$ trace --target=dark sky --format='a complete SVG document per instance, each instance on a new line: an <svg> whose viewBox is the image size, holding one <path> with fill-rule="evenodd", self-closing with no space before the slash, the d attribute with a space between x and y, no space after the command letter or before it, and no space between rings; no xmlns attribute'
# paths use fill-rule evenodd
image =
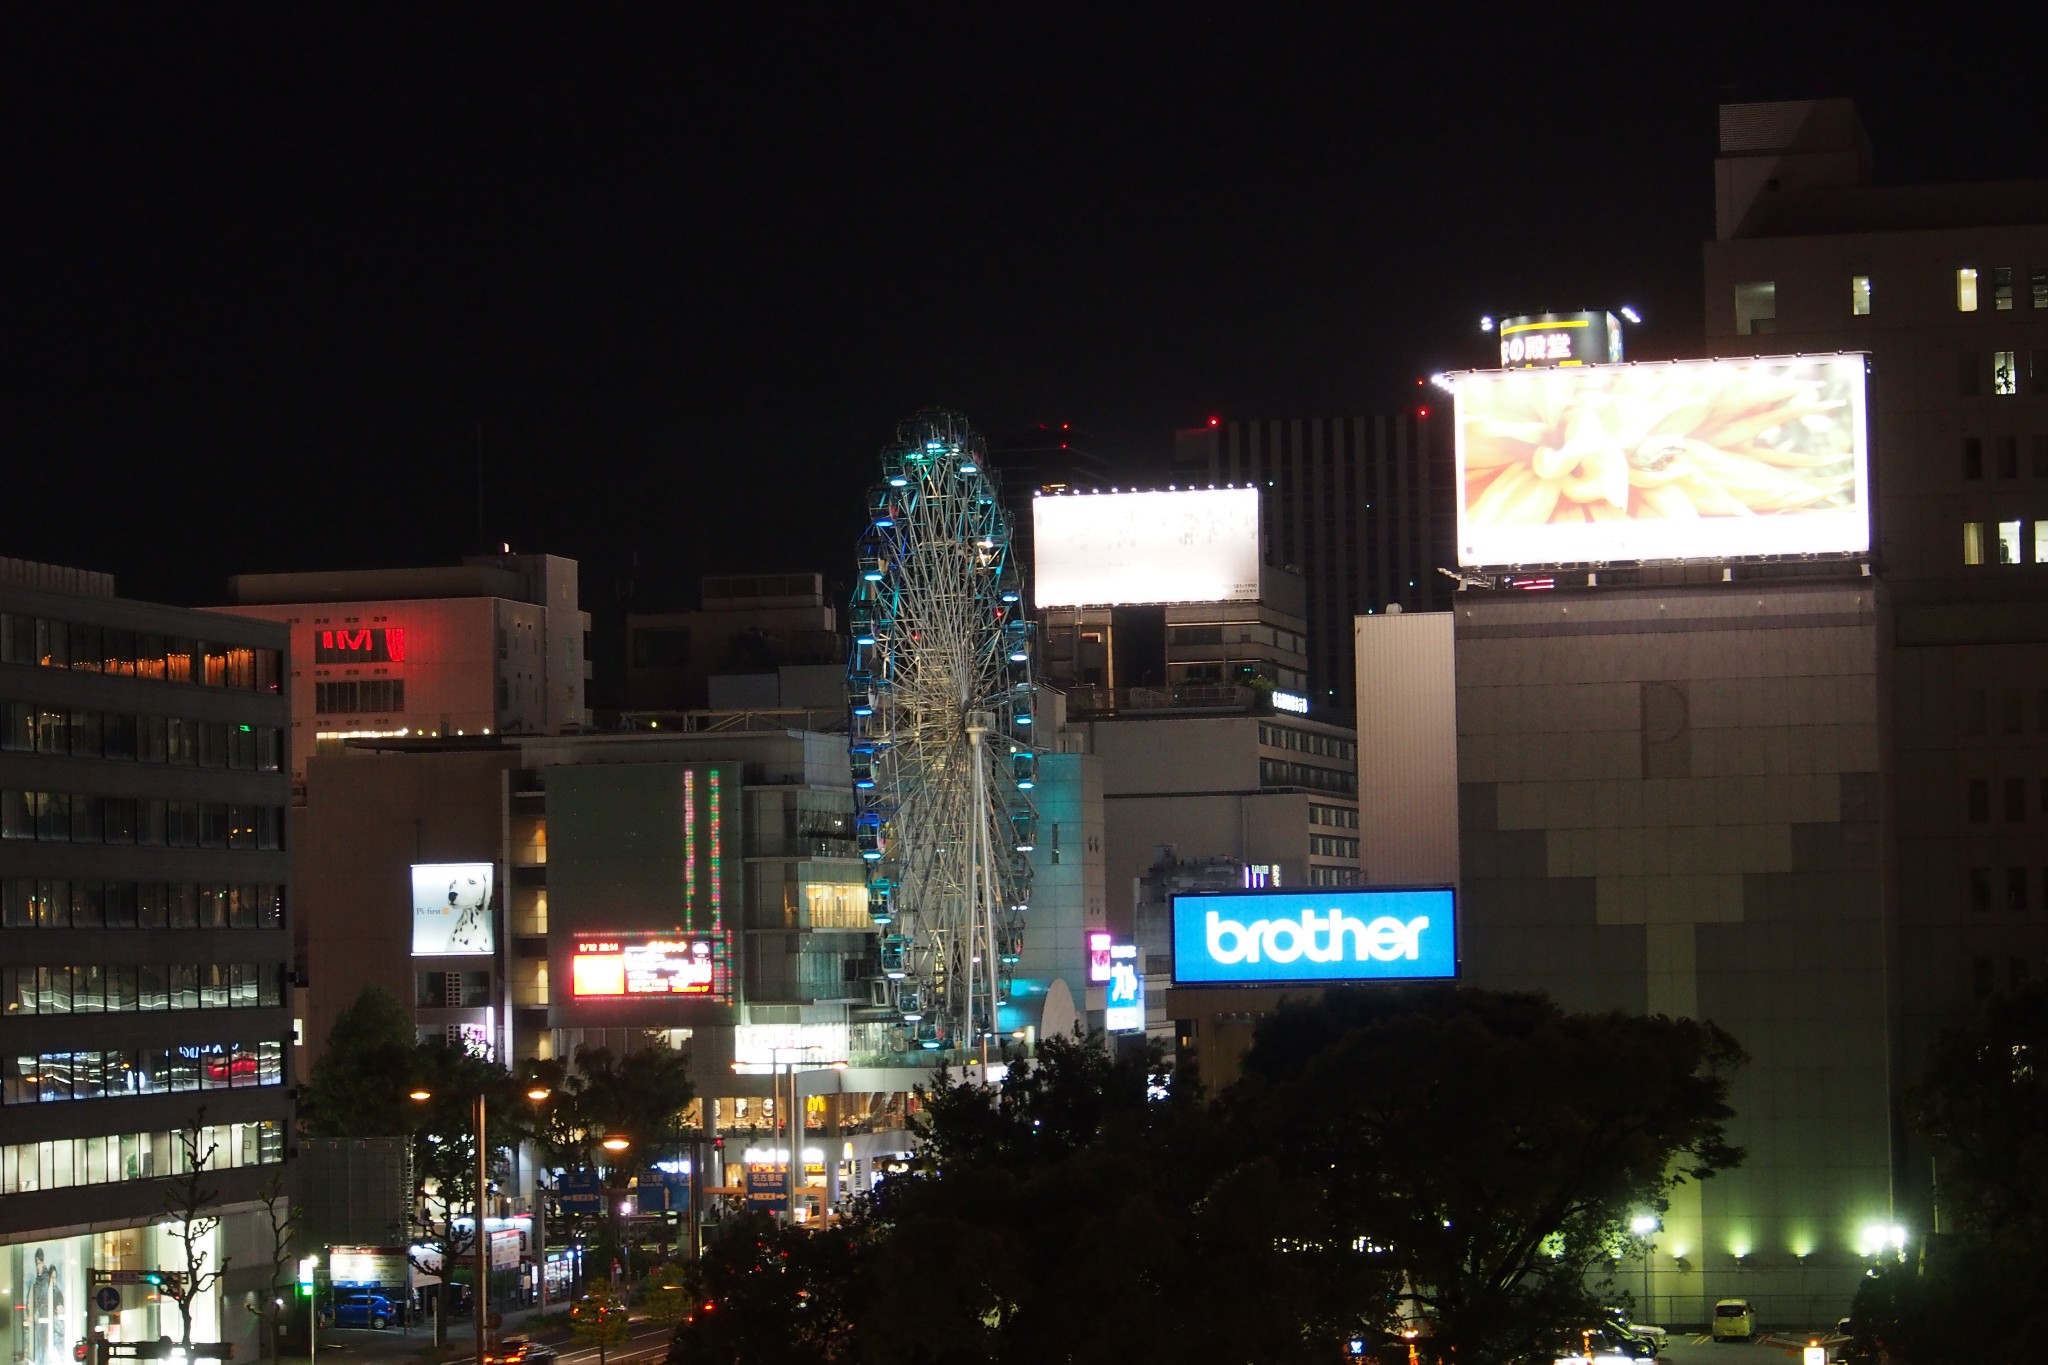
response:
<svg viewBox="0 0 2048 1365"><path fill-rule="evenodd" d="M1647 317L1635 354L1683 354L1695 344L1718 98L1854 94L1862 104L1885 180L2048 175L2031 37L1957 23L1936 34L1884 32L1849 9L1728 11L1416 5L1398 22L1360 5L1324 19L1223 18L1220 10L685 6L674 24L590 18L596 7L407 6L46 8L62 18L8 21L4 50L4 379L0 379L0 553L112 569L128 595L203 603L233 571L445 562L476 547L479 430L487 539L582 558L593 607L634 562L642 599L680 601L703 570L844 567L877 450L897 420L927 403L958 407L985 430L1071 420L1125 469L1158 467L1177 424L1233 417L1384 412L1412 400L1415 375L1481 360L1479 313L1634 303Z"/></svg>

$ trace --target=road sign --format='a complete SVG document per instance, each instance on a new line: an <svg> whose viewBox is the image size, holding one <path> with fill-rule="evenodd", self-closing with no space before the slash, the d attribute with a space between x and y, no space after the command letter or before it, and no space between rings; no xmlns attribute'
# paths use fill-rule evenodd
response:
<svg viewBox="0 0 2048 1365"><path fill-rule="evenodd" d="M604 1198L600 1180L596 1172L567 1172L562 1177L556 1189L563 1214L601 1214L604 1210Z"/></svg>
<svg viewBox="0 0 2048 1365"><path fill-rule="evenodd" d="M100 1312L107 1314L119 1313L122 1305L122 1294L116 1286L109 1284L99 1286L94 1293L94 1303Z"/></svg>
<svg viewBox="0 0 2048 1365"><path fill-rule="evenodd" d="M786 1166L779 1163L772 1164L758 1163L747 1167L747 1202L750 1209L763 1212L782 1212L788 1209L788 1200Z"/></svg>

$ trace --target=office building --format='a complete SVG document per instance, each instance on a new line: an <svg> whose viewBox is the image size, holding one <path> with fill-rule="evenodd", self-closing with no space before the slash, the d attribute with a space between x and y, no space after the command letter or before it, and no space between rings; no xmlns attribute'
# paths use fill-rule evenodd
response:
<svg viewBox="0 0 2048 1365"><path fill-rule="evenodd" d="M1448 409L1436 410L1433 397L1415 412L1390 416L1215 421L1175 432L1174 476L1182 486L1255 486L1265 491L1264 527L1269 560L1301 576L1307 647L1306 693L1320 708L1346 712L1353 702L1352 620L1398 607L1408 611L1443 610L1453 585L1436 570L1456 564L1451 517L1451 448Z"/></svg>
<svg viewBox="0 0 2048 1365"><path fill-rule="evenodd" d="M627 616L628 657L624 709L629 712L677 712L725 707L710 696L713 675L753 677L749 700L765 701L771 709L783 701L757 679L786 670L832 670L831 692L841 690L846 650L836 606L827 601L824 576L816 573L706 575L702 580L699 608L685 612L636 612ZM789 705L801 707L811 691L792 681Z"/></svg>
<svg viewBox="0 0 2048 1365"><path fill-rule="evenodd" d="M287 682L292 718L293 786L302 798L307 760L337 750L346 738L498 734L548 734L585 727L588 616L578 605L578 565L556 556L505 554L467 557L460 565L403 569L237 575L229 582L229 603L217 611L286 624L292 634L294 670Z"/></svg>
<svg viewBox="0 0 2048 1365"><path fill-rule="evenodd" d="M267 1195L285 1168L290 1118L288 864L282 841L288 794L287 632L279 626L120 599L106 575L0 560L0 999L0 1072L0 1302L15 1360L34 1365L69 1363L94 1333L127 1342L182 1334L175 1304L138 1281L141 1272L188 1269L167 1213L175 1174L201 1163L221 1222L199 1245L226 1278L193 1305L193 1338L258 1351L256 1306L273 1277Z"/></svg>

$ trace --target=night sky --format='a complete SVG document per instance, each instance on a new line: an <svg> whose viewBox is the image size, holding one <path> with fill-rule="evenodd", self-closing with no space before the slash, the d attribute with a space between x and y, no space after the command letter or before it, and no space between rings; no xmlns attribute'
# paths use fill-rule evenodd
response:
<svg viewBox="0 0 2048 1365"><path fill-rule="evenodd" d="M1413 401L1416 375L1484 360L1479 313L1632 304L1645 315L1637 358L1694 350L1718 99L1855 95L1888 181L2048 175L2035 33L1876 33L1847 7L1817 13L1564 7L1410 6L1400 22L1358 6L1326 21L1223 20L1220 10L695 6L674 24L591 18L596 7L181 7L13 12L4 36L4 378L0 378L0 553L111 570L132 597L217 602L230 572L448 562L478 547L477 468L482 437L484 540L583 559L587 605L603 611L627 579L643 604L685 604L705 570L844 569L877 450L897 420L928 403L959 407L985 431L1070 420L1131 478L1163 467L1174 427L1206 418L1386 412Z"/></svg>

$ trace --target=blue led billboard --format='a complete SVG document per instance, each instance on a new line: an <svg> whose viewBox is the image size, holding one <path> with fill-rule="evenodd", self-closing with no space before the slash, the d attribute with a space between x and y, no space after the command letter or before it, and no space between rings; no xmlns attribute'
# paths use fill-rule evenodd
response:
<svg viewBox="0 0 2048 1365"><path fill-rule="evenodd" d="M1404 889L1310 888L1237 893L1175 895L1173 899L1173 981L1180 985L1226 985L1321 984L1350 981L1452 979L1458 974L1454 895L1450 888Z"/></svg>

